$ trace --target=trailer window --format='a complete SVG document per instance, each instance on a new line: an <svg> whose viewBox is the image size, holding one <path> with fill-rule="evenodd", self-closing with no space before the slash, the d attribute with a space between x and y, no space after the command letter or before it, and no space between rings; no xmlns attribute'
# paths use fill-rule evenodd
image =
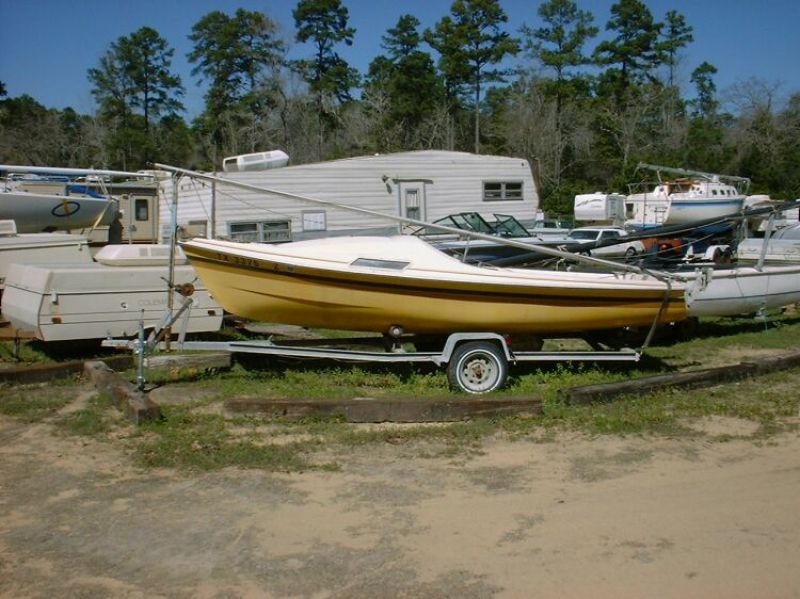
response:
<svg viewBox="0 0 800 599"><path fill-rule="evenodd" d="M421 218L419 195L419 190L416 188L409 188L405 190L405 216L410 219L420 220Z"/></svg>
<svg viewBox="0 0 800 599"><path fill-rule="evenodd" d="M258 223L253 222L251 223L229 223L229 236L233 241L248 242L255 242L260 241L259 236L259 230Z"/></svg>
<svg viewBox="0 0 800 599"><path fill-rule="evenodd" d="M291 228L290 221L272 221L262 223L262 241L266 243L273 243L291 241Z"/></svg>
<svg viewBox="0 0 800 599"><path fill-rule="evenodd" d="M229 238L234 241L271 243L291 241L291 223L287 220L281 221L255 221L249 222L229 223L228 228Z"/></svg>
<svg viewBox="0 0 800 599"><path fill-rule="evenodd" d="M488 202L493 201L523 200L523 182L483 182L483 200Z"/></svg>
<svg viewBox="0 0 800 599"><path fill-rule="evenodd" d="M145 221L149 220L149 201L146 199L135 199L135 208L134 212L136 221Z"/></svg>
<svg viewBox="0 0 800 599"><path fill-rule="evenodd" d="M326 217L326 213L323 209L319 211L303 211L302 216L302 226L304 232L311 231L323 231L327 230Z"/></svg>

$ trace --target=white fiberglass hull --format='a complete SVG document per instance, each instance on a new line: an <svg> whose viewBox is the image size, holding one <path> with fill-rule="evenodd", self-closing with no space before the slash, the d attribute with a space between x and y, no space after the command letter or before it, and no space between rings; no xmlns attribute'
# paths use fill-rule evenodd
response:
<svg viewBox="0 0 800 599"><path fill-rule="evenodd" d="M745 239L737 245L737 257L740 262L747 262L754 263L763 257L766 262L779 263L796 263L800 264L800 239L772 239L768 241L766 251L764 251L764 239Z"/></svg>
<svg viewBox="0 0 800 599"><path fill-rule="evenodd" d="M76 195L65 196L21 191L0 191L0 220L14 220L18 233L34 233L61 230L74 230L99 226L110 225L116 215L117 210L115 201L104 198L98 198Z"/></svg>
<svg viewBox="0 0 800 599"><path fill-rule="evenodd" d="M744 197L734 197L721 199L705 198L689 198L683 199L670 196L669 207L664 225L683 225L735 215L741 211L744 203Z"/></svg>
<svg viewBox="0 0 800 599"><path fill-rule="evenodd" d="M766 266L760 270L750 266L739 266L729 269L701 269L694 274L692 284L687 285L686 296L687 311L690 316L722 316L753 313L760 310L777 308L800 301L800 264L788 266Z"/></svg>

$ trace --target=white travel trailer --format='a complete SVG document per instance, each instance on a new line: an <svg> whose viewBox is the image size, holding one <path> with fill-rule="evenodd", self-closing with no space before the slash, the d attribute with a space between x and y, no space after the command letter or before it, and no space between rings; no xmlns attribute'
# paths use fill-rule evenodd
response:
<svg viewBox="0 0 800 599"><path fill-rule="evenodd" d="M574 217L576 221L610 222L616 225L622 225L625 218L625 196L613 193L608 194L600 191L593 193L576 195L574 199Z"/></svg>
<svg viewBox="0 0 800 599"><path fill-rule="evenodd" d="M529 163L525 159L430 150L361 157L257 171L220 173L219 177L236 182L407 218L430 222L457 212L479 212L485 214L509 214L526 224L535 221L539 200ZM380 218L264 193L183 177L177 183L177 222L182 237L204 236L243 241L277 242L343 235L390 234L399 232L399 225ZM160 223L170 223L172 181L163 181L162 186L163 196L167 201L161 203Z"/></svg>

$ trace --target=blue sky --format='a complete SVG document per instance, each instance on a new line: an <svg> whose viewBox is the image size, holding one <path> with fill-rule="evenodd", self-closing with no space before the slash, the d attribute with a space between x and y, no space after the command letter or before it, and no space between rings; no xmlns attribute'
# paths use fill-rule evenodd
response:
<svg viewBox="0 0 800 599"><path fill-rule="evenodd" d="M190 74L191 66L185 58L192 46L187 38L193 25L204 15L216 9L231 14L238 8L263 11L282 26L285 38L292 43L290 58L307 57L309 49L293 42L294 23L291 14L297 0L0 0L0 81L5 82L9 97L28 93L45 106L62 109L69 106L84 114L95 111L86 75L114 41L144 26L153 27L174 48L173 71L181 76L186 92L187 117L192 118L201 110L203 89ZM695 41L684 51L680 76L688 88L690 72L704 60L719 68L715 80L722 95L733 84L755 77L778 87L778 98L800 91L800 35L796 34L800 18L800 0L644 0L657 20L672 8L685 16L694 29ZM342 0L350 14L350 25L357 29L353 46L339 48L340 54L363 74L372 58L381 53L381 38L403 13L415 14L427 28L449 13L452 0ZM508 30L515 34L523 24L538 26L536 13L540 0L500 0L509 18ZM613 0L578 0L579 7L594 14L596 24L603 32Z"/></svg>

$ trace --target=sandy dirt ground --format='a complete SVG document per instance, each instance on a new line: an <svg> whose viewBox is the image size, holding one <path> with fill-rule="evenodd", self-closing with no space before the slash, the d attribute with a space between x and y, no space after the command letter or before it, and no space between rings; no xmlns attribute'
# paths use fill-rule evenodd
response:
<svg viewBox="0 0 800 599"><path fill-rule="evenodd" d="M763 442L748 438L756 429L747 421L717 418L696 422L708 435L701 439L586 437L563 433L548 441L488 440L477 455L423 458L418 447L387 444L335 455L342 471L283 474L233 470L197 475L135 470L126 456L108 443L54 434L46 424L29 425L0 416L0 595L4 597L172 597L227 598L235 597L380 598L408 597L667 598L800 598L800 434L784 434Z"/></svg>

